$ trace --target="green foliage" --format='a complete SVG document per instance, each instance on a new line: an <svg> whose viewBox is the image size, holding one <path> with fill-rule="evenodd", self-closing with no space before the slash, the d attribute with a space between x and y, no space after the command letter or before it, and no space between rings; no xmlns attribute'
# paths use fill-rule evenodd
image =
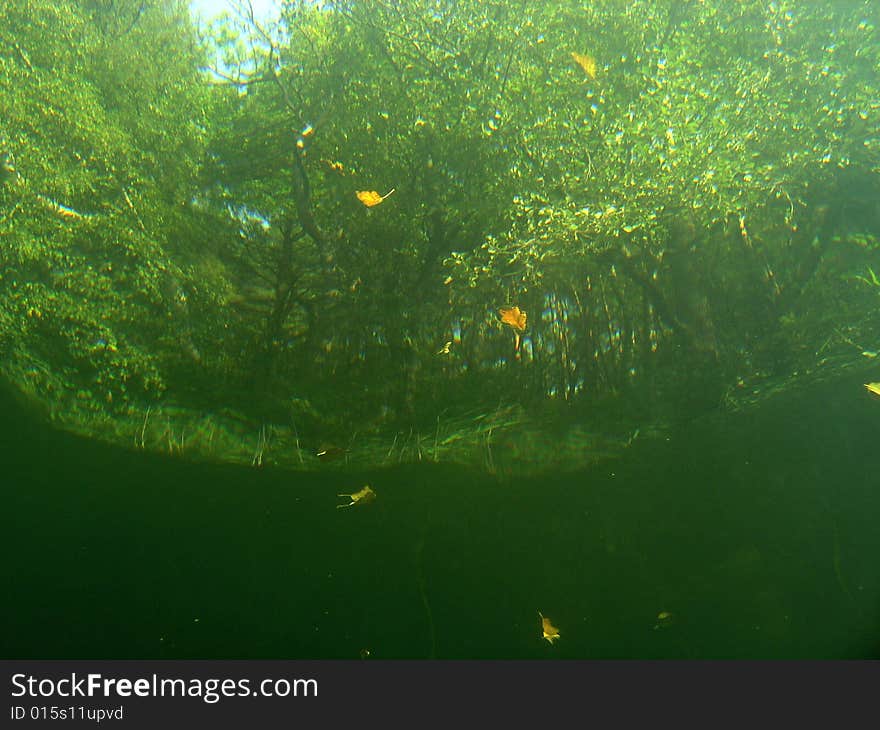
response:
<svg viewBox="0 0 880 730"><path fill-rule="evenodd" d="M12 0L0 8L0 346L22 370L43 362L96 409L125 410L161 396L197 407L231 406L255 418L310 433L361 433L416 423L442 444L437 413L491 412L499 403L542 413L554 400L587 403L605 422L622 409L621 425L714 407L730 386L811 369L834 331L847 349L873 321L864 283L874 284L880 144L877 17L870 0L831 4L716 0L657 0L535 3L525 0L286 1L277 25L254 18L244 0L200 39L178 0ZM529 314L522 338L498 322L497 307L515 303ZM356 192L395 193L369 208ZM172 426L155 422L154 440L166 439ZM594 58L595 71L571 54Z"/></svg>
<svg viewBox="0 0 880 730"><path fill-rule="evenodd" d="M0 303L13 325L2 330L6 366L27 352L64 376L69 388L87 392L115 408L165 390L162 361L185 347L186 313L181 311L181 292L186 290L185 250L200 243L195 235L183 243L179 238L203 155L207 91L196 68L200 55L194 43L181 43L190 27L185 4L161 2L26 2L14 0L0 9L0 45L12 51L0 57L0 143L14 161L15 176L2 187Z"/></svg>
<svg viewBox="0 0 880 730"><path fill-rule="evenodd" d="M284 226L297 227L292 176L298 132L315 129L303 139L314 217L328 240L296 240L297 286L287 325L294 337L277 354L281 362L322 361L333 375L374 380L377 373L397 373L389 384L400 404L412 387L407 374L417 370L421 396L428 380L485 375L478 387L489 393L499 365L512 368L509 336L496 326L494 309L515 301L531 312L530 348L515 374L519 397L625 387L654 360L674 379L681 346L731 371L753 368L763 352L788 349L774 334L781 316L808 313L802 297L842 216L823 203L837 193L848 196L865 166L876 163L876 78L877 34L867 2L831 7L762 2L594 3L378 2L287 3L281 27L265 28L243 19L249 44L227 27L218 37L243 93L227 96L233 121L218 150L227 171L221 190L270 226L243 226L243 239L272 252L259 267L272 270ZM368 210L353 196L356 190L391 190L396 195ZM572 60L572 52L592 55L598 66L594 79ZM446 340L456 341L451 360L439 364L434 352Z"/></svg>

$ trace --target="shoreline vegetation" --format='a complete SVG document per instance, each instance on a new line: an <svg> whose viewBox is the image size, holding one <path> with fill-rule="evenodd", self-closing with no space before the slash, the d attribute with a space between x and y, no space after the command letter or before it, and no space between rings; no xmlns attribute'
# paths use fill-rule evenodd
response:
<svg viewBox="0 0 880 730"><path fill-rule="evenodd" d="M313 433L299 431L293 421L287 424L260 422L228 409L214 413L187 408L168 401L114 413L88 410L88 398L72 396L74 403L41 400L35 392L14 391L13 395L29 418L43 425L58 428L121 448L138 450L185 460L278 468L299 472L358 471L401 465L440 463L471 468L502 480L569 472L621 458L636 441L662 439L678 425L672 422L624 420L606 405L589 419L563 423L548 410L541 419L514 404L479 413L445 414L436 417L434 425L422 421L421 426L379 427L335 433L332 439L319 438ZM826 357L813 369L791 376L741 382L724 393L717 407L691 417L695 420L720 417L761 407L776 397L783 397L833 379L849 376L870 377L878 368L871 358L846 353Z"/></svg>

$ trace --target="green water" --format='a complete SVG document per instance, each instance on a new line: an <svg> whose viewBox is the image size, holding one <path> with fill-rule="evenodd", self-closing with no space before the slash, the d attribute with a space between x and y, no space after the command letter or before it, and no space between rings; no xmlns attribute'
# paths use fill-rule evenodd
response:
<svg viewBox="0 0 880 730"><path fill-rule="evenodd" d="M197 465L109 448L33 425L9 403L3 438L3 584L1 656L12 658L357 658L368 649L372 658L783 658L880 657L879 494L874 460L880 403L867 397L859 379L847 379L776 397L751 411L699 420L657 441L637 441L624 457L589 471L504 483L456 469L420 465L359 474L294 474L266 469ZM375 502L345 511L335 494L354 491L369 482L378 494ZM541 638L538 611L550 617L562 635L553 646Z"/></svg>

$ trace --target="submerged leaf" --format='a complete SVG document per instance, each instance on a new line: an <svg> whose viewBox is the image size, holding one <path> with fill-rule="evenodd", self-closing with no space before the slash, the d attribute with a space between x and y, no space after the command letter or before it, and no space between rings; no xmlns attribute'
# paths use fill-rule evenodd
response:
<svg viewBox="0 0 880 730"><path fill-rule="evenodd" d="M880 395L880 382L874 382L872 383L866 383L865 388L870 392L876 395Z"/></svg>
<svg viewBox="0 0 880 730"><path fill-rule="evenodd" d="M541 620L543 638L552 644L560 637L559 629L553 625L550 619L539 612L539 616Z"/></svg>
<svg viewBox="0 0 880 730"><path fill-rule="evenodd" d="M345 504L337 505L337 509L355 506L361 504L365 504L374 500L376 496L376 494L369 485L365 485L361 490L351 494L339 494L336 496L349 498L349 504Z"/></svg>

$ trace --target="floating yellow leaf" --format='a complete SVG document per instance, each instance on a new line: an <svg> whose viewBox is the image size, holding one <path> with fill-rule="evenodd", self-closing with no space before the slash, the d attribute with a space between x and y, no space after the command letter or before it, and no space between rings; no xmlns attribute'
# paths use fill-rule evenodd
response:
<svg viewBox="0 0 880 730"><path fill-rule="evenodd" d="M598 67L595 58L587 54L582 54L575 52L571 52L572 57L575 61L591 79L595 79L597 74Z"/></svg>
<svg viewBox="0 0 880 730"><path fill-rule="evenodd" d="M865 384L865 388L870 392L876 395L880 396L880 382L876 382L870 383Z"/></svg>
<svg viewBox="0 0 880 730"><path fill-rule="evenodd" d="M383 196L374 191L356 191L357 198L367 207L372 207L381 203L389 196L396 191L393 187L390 191Z"/></svg>
<svg viewBox="0 0 880 730"><path fill-rule="evenodd" d="M498 309L502 322L521 332L525 331L527 324L527 313L516 306L505 306Z"/></svg>
<svg viewBox="0 0 880 730"><path fill-rule="evenodd" d="M559 629L554 626L549 618L544 616L539 612L538 614L541 620L543 638L547 640L552 645L560 636Z"/></svg>
<svg viewBox="0 0 880 730"><path fill-rule="evenodd" d="M337 509L352 507L361 504L365 504L372 501L376 498L376 494L368 484L360 490L351 494L338 494L337 497L345 497L350 500L349 504L345 504L337 505Z"/></svg>
<svg viewBox="0 0 880 730"><path fill-rule="evenodd" d="M382 202L383 199L381 195L374 191L357 191L356 196L365 206L370 207L377 205Z"/></svg>

